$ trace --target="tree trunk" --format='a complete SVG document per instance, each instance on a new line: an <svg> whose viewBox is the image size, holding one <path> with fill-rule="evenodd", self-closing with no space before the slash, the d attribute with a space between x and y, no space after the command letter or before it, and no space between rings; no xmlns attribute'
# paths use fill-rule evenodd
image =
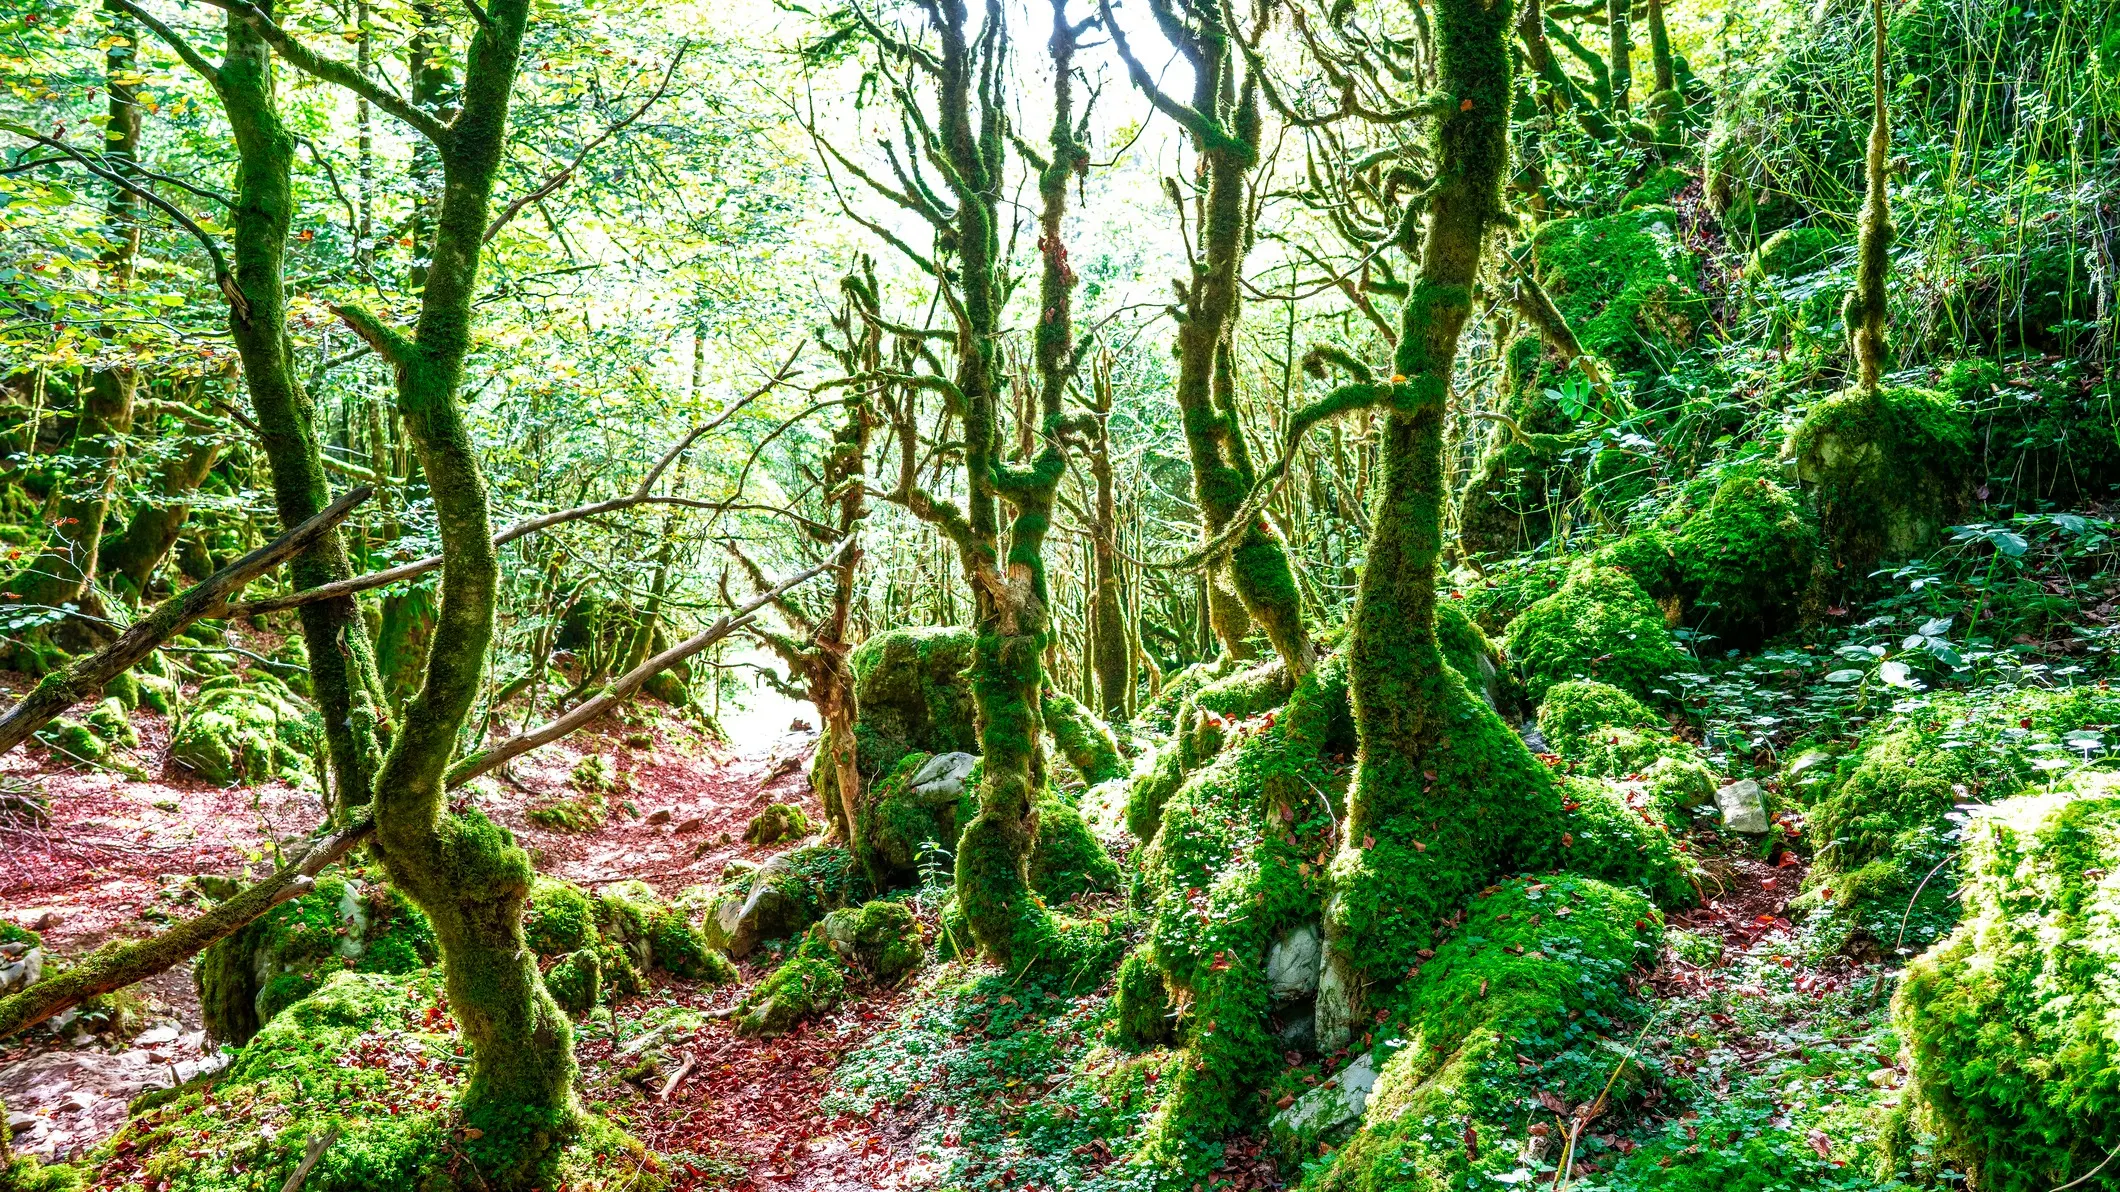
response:
<svg viewBox="0 0 2120 1192"><path fill-rule="evenodd" d="M189 434L179 448L164 458L158 467L154 494L136 510L122 533L103 545L99 567L105 574L124 578L141 598L147 596L155 574L178 541L188 520L189 500L220 457L221 443L205 434Z"/></svg>
<svg viewBox="0 0 2120 1192"><path fill-rule="evenodd" d="M231 12L227 25L225 57L214 81L234 133L240 162L234 219L234 273L250 309L230 322L272 477L276 510L283 526L292 527L312 517L331 501L311 404L299 383L286 328L285 253L295 201L291 179L295 142L279 118L271 52L261 35L241 16ZM384 701L365 624L352 597L303 605L300 614L313 685L331 761L334 813L342 820L369 801L382 735L388 732ZM289 575L297 590L352 577L352 569L339 534L334 531L293 561Z"/></svg>

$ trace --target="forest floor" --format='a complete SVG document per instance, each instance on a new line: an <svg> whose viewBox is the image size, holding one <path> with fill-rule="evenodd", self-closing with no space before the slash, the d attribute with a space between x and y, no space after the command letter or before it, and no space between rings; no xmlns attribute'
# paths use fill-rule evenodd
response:
<svg viewBox="0 0 2120 1192"><path fill-rule="evenodd" d="M910 1160L873 1126L824 1114L820 1096L838 1058L858 1049L907 995L874 990L776 1040L747 1039L707 1014L769 971L774 960L763 951L743 964L742 987L698 986L657 973L649 990L614 1007L611 1021L583 1023L579 1047L586 1096L671 1160L678 1185L820 1190L894 1187ZM324 815L317 791L281 783L223 789L197 780L166 759L170 723L142 709L132 716L141 744L100 768L73 767L42 750L17 751L0 763L6 774L40 783L50 797L51 823L39 828L0 827L0 914L39 933L56 956L79 956L108 939L147 935L194 903L191 875L258 876L274 865L275 843L303 839ZM644 728L608 722L515 763L510 781L492 783L476 797L480 808L512 829L543 871L589 887L638 878L666 895L716 879L732 859L759 861L803 842L756 849L741 840L749 819L770 802L794 803L824 821L804 774L813 735L803 726L744 723L731 744L708 743L670 717ZM79 1156L118 1131L129 1099L214 1065L188 965L143 984L140 1002L115 1022L71 1018L0 1051L0 1096L17 1125L17 1146L51 1159ZM615 776L604 826L579 835L544 830L524 817L528 808L567 794L568 774L586 753L603 754ZM659 1079L636 1084L620 1077L638 1058L623 1045L652 1032L660 1049L696 1059L690 1073L662 1100ZM28 689L23 676L0 673L0 691ZM654 746L628 748L645 730Z"/></svg>
<svg viewBox="0 0 2120 1192"><path fill-rule="evenodd" d="M579 1024L584 1098L662 1156L676 1187L816 1192L956 1186L1040 1187L1058 1165L1070 1187L1123 1154L1140 1118L1111 1137L1053 1154L1021 1116L1028 1104L1094 1066L1105 997L1060 998L1019 1006L966 964L935 965L900 989L866 989L777 1040L741 1038L715 1014L770 971L778 952L769 946L741 962L742 985L713 988L655 974L648 989ZM1657 1126L1734 1142L1772 1121L1837 1166L1848 1153L1842 1110L1823 1117L1827 1098L1849 1110L1890 1100L1902 1079L1868 967L1806 950L1788 907L1805 873L1799 854L1776 846L1728 848L1705 836L1704 905L1672 915L1670 924L1713 941L1713 956L1691 964L1668 951L1651 977L1660 1007L1650 1048L1663 1053L1664 1074L1714 1092L1702 1111L1646 1103L1643 1121L1587 1139L1582 1175L1646 1142ZM203 903L192 874L257 875L274 865L274 842L304 838L324 814L316 790L282 783L224 789L194 780L167 759L168 723L144 710L132 717L141 744L100 769L69 767L41 750L17 751L0 768L41 784L50 795L52 823L40 829L0 828L0 914L39 932L59 956L77 956L108 938L144 934ZM709 742L673 716L608 722L517 762L509 776L477 789L476 805L514 831L543 871L589 887L638 878L667 896L716 880L731 860L761 861L802 841L756 849L741 840L749 820L770 802L794 803L824 822L804 773L813 735L788 707L732 721L730 743ZM223 1062L206 1044L188 967L147 982L137 1005L110 1021L65 1020L0 1053L0 1089L22 1149L60 1160L85 1154L121 1127L130 1099ZM601 755L613 776L605 824L581 835L550 831L529 822L528 809L568 794L571 772L587 754ZM1266 1189L1284 1185L1253 1139L1231 1144L1217 1188ZM1060 1041L1045 1052L1018 1051L1009 1034ZM0 675L0 688L23 689L20 676Z"/></svg>

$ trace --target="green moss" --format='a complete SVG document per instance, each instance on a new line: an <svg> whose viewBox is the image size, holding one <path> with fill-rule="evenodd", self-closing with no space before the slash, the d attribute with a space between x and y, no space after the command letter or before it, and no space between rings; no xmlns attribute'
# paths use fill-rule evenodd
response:
<svg viewBox="0 0 2120 1192"><path fill-rule="evenodd" d="M2120 878L2120 794L2111 775L2084 775L2074 788L2006 800L1982 812L1966 834L1964 920L1949 938L1911 963L1894 1000L1894 1020L1910 1051L1918 1093L1941 1124L1947 1144L1967 1168L1973 1186L1994 1192L2046 1192L2088 1172L2120 1144L2120 1102L2113 1095L2120 1045L2109 1025L2120 1013L2109 975L2120 962Z"/></svg>
<svg viewBox="0 0 2120 1192"><path fill-rule="evenodd" d="M1666 607L1666 623L1674 623L1677 619L1670 610L1676 606L1670 603L1682 589L1682 573L1672 536L1659 529L1647 528L1627 535L1599 549L1593 557L1597 565L1625 571L1661 607Z"/></svg>
<svg viewBox="0 0 2120 1192"><path fill-rule="evenodd" d="M1038 828L1027 866L1030 884L1048 903L1058 904L1089 892L1111 892L1119 889L1120 871L1074 807L1057 797L1047 796L1037 802Z"/></svg>
<svg viewBox="0 0 2120 1192"><path fill-rule="evenodd" d="M1480 583L1454 596L1462 596L1464 609L1481 628L1491 634L1502 634L1508 624L1529 607L1557 591L1568 575L1573 561L1562 557L1538 558L1525 557L1506 559L1488 568Z"/></svg>
<svg viewBox="0 0 2120 1192"><path fill-rule="evenodd" d="M1700 809L1713 806L1718 785L1718 774L1697 756L1667 756L1652 761L1642 772L1638 781L1652 808L1669 824L1683 824L1691 820Z"/></svg>
<svg viewBox="0 0 2120 1192"><path fill-rule="evenodd" d="M527 809L524 814L530 823L551 831L578 834L596 831L604 825L608 814L605 796L601 791L592 790Z"/></svg>
<svg viewBox="0 0 2120 1192"><path fill-rule="evenodd" d="M1564 781L1562 855L1567 869L1646 893L1657 905L1669 909L1693 906L1698 899L1693 864L1680 852L1659 809L1644 791L1593 778L1571 777Z"/></svg>
<svg viewBox="0 0 2120 1192"><path fill-rule="evenodd" d="M1538 1086L1574 1105L1594 1100L1629 1052L1610 1038L1624 1035L1643 1013L1626 980L1636 965L1653 961L1663 928L1661 916L1641 895L1584 877L1510 879L1472 898L1464 926L1438 945L1406 987L1404 1026L1389 1033L1377 1053L1386 1057L1357 1134L1309 1170L1303 1187L1320 1192L1431 1192L1505 1184L1523 1160L1521 1103L1528 1092L1519 1054L1535 1062ZM1283 1137L1284 1151L1308 1151L1310 1139ZM1619 1090L1640 1084L1638 1062Z"/></svg>
<svg viewBox="0 0 2120 1192"><path fill-rule="evenodd" d="M677 977L719 985L734 982L738 977L737 968L727 957L710 947L700 930L679 910L659 905L648 918L646 930L654 965Z"/></svg>
<svg viewBox="0 0 2120 1192"><path fill-rule="evenodd" d="M1166 1044L1172 1040L1172 1011L1163 973L1153 956L1152 950L1137 948L1127 954L1118 971L1111 1019L1108 1030L1111 1041L1126 1050L1140 1051Z"/></svg>
<svg viewBox="0 0 2120 1192"><path fill-rule="evenodd" d="M918 880L920 863L931 857L938 862L954 852L963 827L976 813L975 783L968 778L959 791L946 794L923 794L912 790L912 779L933 755L916 751L901 758L887 775L873 785L863 805L862 840L868 854L863 861L878 884L887 887L912 884Z"/></svg>
<svg viewBox="0 0 2120 1192"><path fill-rule="evenodd" d="M775 803L769 805L749 822L744 837L745 842L754 846L763 847L808 836L813 830L810 820L801 808L788 803Z"/></svg>
<svg viewBox="0 0 2120 1192"><path fill-rule="evenodd" d="M1694 180L1691 174L1670 166L1661 166L1651 171L1638 186L1626 193L1620 201L1620 209L1627 210L1643 207L1668 206L1674 197ZM1656 100L1652 99L1651 106L1656 106Z"/></svg>
<svg viewBox="0 0 2120 1192"><path fill-rule="evenodd" d="M124 671L115 676L105 685L104 695L117 701L121 709L128 711L139 707L141 703L141 686L138 678L129 671Z"/></svg>
<svg viewBox="0 0 2120 1192"><path fill-rule="evenodd" d="M181 712L171 738L170 758L212 783L227 785L240 781L259 783L281 778L296 782L308 774L308 759L317 753L323 735L315 716L281 682L261 675L242 679L232 675L208 680Z"/></svg>
<svg viewBox="0 0 2120 1192"><path fill-rule="evenodd" d="M1675 355L1690 345L1709 319L1708 306L1699 289L1697 258L1678 238L1679 218L1669 206L1645 206L1598 218L1568 218L1544 223L1532 237L1531 248L1538 276L1586 350L1631 372L1661 372Z"/></svg>
<svg viewBox="0 0 2120 1192"><path fill-rule="evenodd" d="M925 959L924 931L909 905L896 901L873 901L831 912L820 926L825 939L840 958L869 979L884 984L896 984L920 967Z"/></svg>
<svg viewBox="0 0 2120 1192"><path fill-rule="evenodd" d="M1127 776L1128 768L1120 753L1117 740L1108 726L1085 706L1068 694L1048 687L1040 702L1045 728L1059 749L1088 786Z"/></svg>
<svg viewBox="0 0 2120 1192"><path fill-rule="evenodd" d="M975 637L970 630L956 627L932 627L889 631L873 635L849 654L848 665L854 677L858 716L855 729L859 770L865 775L885 774L906 752L979 752L973 701L966 673L971 663Z"/></svg>
<svg viewBox="0 0 2120 1192"><path fill-rule="evenodd" d="M84 1182L87 1178L81 1170L71 1165L61 1163L47 1164L30 1155L0 1156L0 1187L10 1192L74 1192L87 1186Z"/></svg>
<svg viewBox="0 0 2120 1192"><path fill-rule="evenodd" d="M1703 508L1685 519L1671 538L1680 578L1687 596L1689 621L1737 646L1750 647L1797 624L1818 563L1818 536L1797 497L1759 469L1734 469L1717 486Z"/></svg>
<svg viewBox="0 0 2120 1192"><path fill-rule="evenodd" d="M1601 730L1620 728L1648 730L1666 728L1666 720L1629 694L1606 683L1588 680L1571 680L1553 685L1548 691L1538 710L1538 727L1551 750L1574 762L1588 757L1591 744Z"/></svg>
<svg viewBox="0 0 2120 1192"><path fill-rule="evenodd" d="M800 1021L836 1006L845 994L847 984L842 964L825 939L823 923L814 926L793 955L757 986L744 999L742 1012L735 1018L735 1030L744 1036L773 1037L784 1034Z"/></svg>
<svg viewBox="0 0 2120 1192"><path fill-rule="evenodd" d="M1666 700L1673 689L1666 676L1685 668L1684 659L1671 640L1660 611L1631 577L1610 567L1578 566L1555 593L1533 604L1508 624L1508 652L1521 668L1529 695L1539 701L1553 685L1572 679L1596 679L1620 688L1641 700Z"/></svg>
<svg viewBox="0 0 2120 1192"><path fill-rule="evenodd" d="M1185 699L1176 716L1173 739L1160 749L1129 786L1126 816L1129 829L1141 841L1153 839L1158 827L1162 807L1188 776L1219 754L1234 730L1257 717L1263 717L1289 698L1289 674L1277 662L1254 666L1202 683Z"/></svg>
<svg viewBox="0 0 2120 1192"><path fill-rule="evenodd" d="M596 938L595 916L597 912L592 897L570 882L540 875L533 882L525 903L523 927L526 943L538 955L549 958L574 952L590 945Z"/></svg>
<svg viewBox="0 0 2120 1192"><path fill-rule="evenodd" d="M1585 381L1535 334L1524 334L1510 343L1505 359L1503 411L1514 427L1496 424L1460 499L1457 518L1460 547L1474 556L1510 556L1536 546L1552 535L1555 511L1572 499L1579 487L1576 470L1563 465L1563 457L1581 443L1570 435L1577 423L1555 397L1564 385L1582 385Z"/></svg>
<svg viewBox="0 0 2120 1192"><path fill-rule="evenodd" d="M1468 686L1483 696L1491 706L1500 711L1513 711L1521 696L1499 650L1457 600L1439 600L1436 609L1436 634L1446 662L1464 678Z"/></svg>
<svg viewBox="0 0 2120 1192"><path fill-rule="evenodd" d="M59 716L35 733L36 740L66 760L78 763L93 763L101 761L108 755L109 745L87 725L66 716Z"/></svg>
<svg viewBox="0 0 2120 1192"><path fill-rule="evenodd" d="M597 1004L601 991L601 967L594 949L585 948L563 956L543 973L543 981L548 992L562 1009L574 1014L585 1013Z"/></svg>
<svg viewBox="0 0 2120 1192"><path fill-rule="evenodd" d="M520 1161L505 1131L468 1132L457 1108L465 1046L451 1021L437 980L422 973L403 977L339 972L258 1032L218 1081L193 1085L132 1117L99 1158L106 1163L122 1146L132 1170L105 1167L96 1174L96 1186L168 1187L172 1192L230 1192L283 1186L302 1159L308 1139L329 1129L340 1132L303 1183L304 1192L369 1192L382 1187L432 1191L480 1188ZM572 1150L538 1178L548 1187L593 1178L642 1192L659 1185L660 1177L644 1171L640 1149L600 1119L585 1118Z"/></svg>
<svg viewBox="0 0 2120 1192"><path fill-rule="evenodd" d="M1851 388L1821 402L1808 413L1788 444L1802 481L1810 488L1836 559L1859 574L1880 561L1909 558L1932 544L1966 509L1972 477L1972 429L1963 407L1951 397L1925 389L1889 387L1870 392Z"/></svg>

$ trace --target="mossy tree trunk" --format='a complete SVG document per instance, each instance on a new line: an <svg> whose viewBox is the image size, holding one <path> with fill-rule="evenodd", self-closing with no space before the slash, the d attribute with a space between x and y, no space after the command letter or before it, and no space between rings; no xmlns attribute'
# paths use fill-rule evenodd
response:
<svg viewBox="0 0 2120 1192"><path fill-rule="evenodd" d="M1108 355L1099 361L1093 379L1090 418L1086 420L1087 446L1085 453L1095 488L1091 524L1093 558L1092 625L1092 660L1099 710L1108 723L1120 723L1128 718L1133 679L1129 662L1131 654L1123 596L1117 573L1117 520L1114 471L1110 454L1109 418L1113 401Z"/></svg>
<svg viewBox="0 0 2120 1192"><path fill-rule="evenodd" d="M1890 131L1885 85L1887 49L1886 12L1883 0L1873 0L1873 119L1867 142L1865 166L1866 194L1859 226L1856 283L1844 305L1844 317L1860 389L1873 393L1879 389L1886 361L1887 281L1890 245L1894 234L1886 189Z"/></svg>
<svg viewBox="0 0 2120 1192"><path fill-rule="evenodd" d="M1630 25L1632 0L1608 0L1607 16L1610 45L1608 64L1611 108L1615 113L1624 116L1631 108L1632 46Z"/></svg>
<svg viewBox="0 0 2120 1192"><path fill-rule="evenodd" d="M331 503L311 403L300 385L286 324L285 254L296 202L292 179L295 142L278 113L272 49L259 26L272 29L270 8L230 7L222 64L212 65L180 35L127 0L109 0L149 26L195 72L212 86L228 118L238 157L237 195L231 221L234 253L231 328L272 476L276 511L285 527L302 524ZM387 725L367 629L351 596L303 605L301 618L314 688L331 760L335 813L342 821L367 802ZM294 561L289 571L295 587L305 589L352 576L342 538L335 532L319 540Z"/></svg>
<svg viewBox="0 0 2120 1192"><path fill-rule="evenodd" d="M903 174L899 191L862 175L872 188L927 220L957 265L947 272L899 245L942 282L955 325L953 376L883 372L907 394L893 413L901 437L900 474L891 498L939 529L955 545L973 593L976 643L970 672L983 758L978 814L960 835L956 873L957 900L982 951L1014 972L1061 959L1058 928L1028 883L1028 858L1038 830L1036 798L1045 783L1041 715L1048 619L1043 547L1065 461L1061 439L1068 430L1060 402L1077 363L1070 307L1075 278L1060 232L1068 184L1088 163L1072 109L1072 55L1082 26L1067 22L1063 0L1055 0L1051 49L1056 71L1051 157L1041 157L1019 138L1016 143L1039 170L1041 279L1035 353L1040 380L1040 424L1029 458L1004 459L997 355L1008 286L1001 237L1007 126L1004 15L1000 0L987 0L976 35L964 0L946 0L925 10L936 47L915 46L852 10L883 50L886 66L932 79L936 112L922 115L947 182L948 200ZM911 444L913 396L936 391L961 423L967 500L962 508L919 487ZM1014 509L1003 558L1000 506ZM871 295L862 316L884 326Z"/></svg>
<svg viewBox="0 0 2120 1192"><path fill-rule="evenodd" d="M124 578L136 594L147 596L156 571L174 548L188 520L188 502L221 456L222 444L209 424L193 422L181 414L176 415L177 431L160 439L172 448L156 467L152 494L135 511L121 533L103 545L99 567L106 575ZM197 392L197 381L174 391L182 405Z"/></svg>
<svg viewBox="0 0 2120 1192"><path fill-rule="evenodd" d="M1224 25L1225 9L1216 3L1182 3L1152 6L1162 32L1191 63L1196 84L1189 104L1164 93L1133 53L1107 2L1101 15L1136 86L1186 130L1200 161L1206 187L1195 199L1198 257L1182 290L1177 337L1179 372L1175 395L1191 460L1195 495L1208 538L1219 538L1244 508L1258 481L1236 410L1234 353L1242 266L1252 238L1248 182L1260 159L1261 114L1258 76L1247 66L1240 71L1237 33ZM1315 648L1303 618L1300 595L1284 545L1261 516L1245 525L1228 550L1227 576L1251 623L1257 623L1292 674L1305 674L1315 664ZM1211 580L1209 602L1216 634L1233 657L1243 657L1240 636L1249 626L1217 603ZM1182 219L1185 202L1174 190Z"/></svg>
<svg viewBox="0 0 2120 1192"><path fill-rule="evenodd" d="M343 305L336 312L395 370L397 404L431 494L444 557L439 612L421 683L374 779L375 846L394 884L414 900L432 921L441 950L451 1007L471 1047L473 1064L460 1104L468 1123L485 1133L478 1151L492 1159L484 1174L501 1187L548 1183L541 1173L578 1120L571 1025L541 984L534 956L524 944L520 914L532 875L529 859L506 830L475 813L453 814L445 799L444 776L479 691L495 616L499 572L485 484L458 398L472 334L478 270L529 11L529 0L493 0L479 15L466 52L463 88L453 115L447 121L297 42L254 7L234 10L244 25L304 71L361 95L432 143L440 162L441 186L419 312L409 335L362 307Z"/></svg>

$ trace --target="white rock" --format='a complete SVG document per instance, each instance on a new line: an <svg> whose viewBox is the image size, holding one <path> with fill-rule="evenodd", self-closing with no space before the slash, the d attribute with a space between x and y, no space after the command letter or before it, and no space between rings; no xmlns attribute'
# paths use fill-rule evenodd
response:
<svg viewBox="0 0 2120 1192"><path fill-rule="evenodd" d="M1271 1120L1270 1129L1277 1136L1293 1135L1308 1139L1323 1139L1337 1135L1360 1120L1384 1060L1374 1050L1357 1056L1339 1073L1305 1094Z"/></svg>
<svg viewBox="0 0 2120 1192"><path fill-rule="evenodd" d="M1317 991L1322 957L1322 939L1316 926L1305 924L1290 931L1270 947L1266 959L1266 970L1276 1001L1291 1001L1310 996Z"/></svg>
<svg viewBox="0 0 2120 1192"><path fill-rule="evenodd" d="M1717 794L1717 804L1726 827L1735 832L1752 835L1765 834L1771 827L1765 804L1765 792L1756 780L1747 779L1721 787Z"/></svg>
<svg viewBox="0 0 2120 1192"><path fill-rule="evenodd" d="M179 1032L176 1027L164 1025L144 1031L132 1041L136 1047L152 1047L173 1042L179 1038Z"/></svg>
<svg viewBox="0 0 2120 1192"><path fill-rule="evenodd" d="M915 793L936 798L956 796L964 790L965 783L978 759L977 755L963 752L952 752L935 755L914 775L911 788Z"/></svg>

